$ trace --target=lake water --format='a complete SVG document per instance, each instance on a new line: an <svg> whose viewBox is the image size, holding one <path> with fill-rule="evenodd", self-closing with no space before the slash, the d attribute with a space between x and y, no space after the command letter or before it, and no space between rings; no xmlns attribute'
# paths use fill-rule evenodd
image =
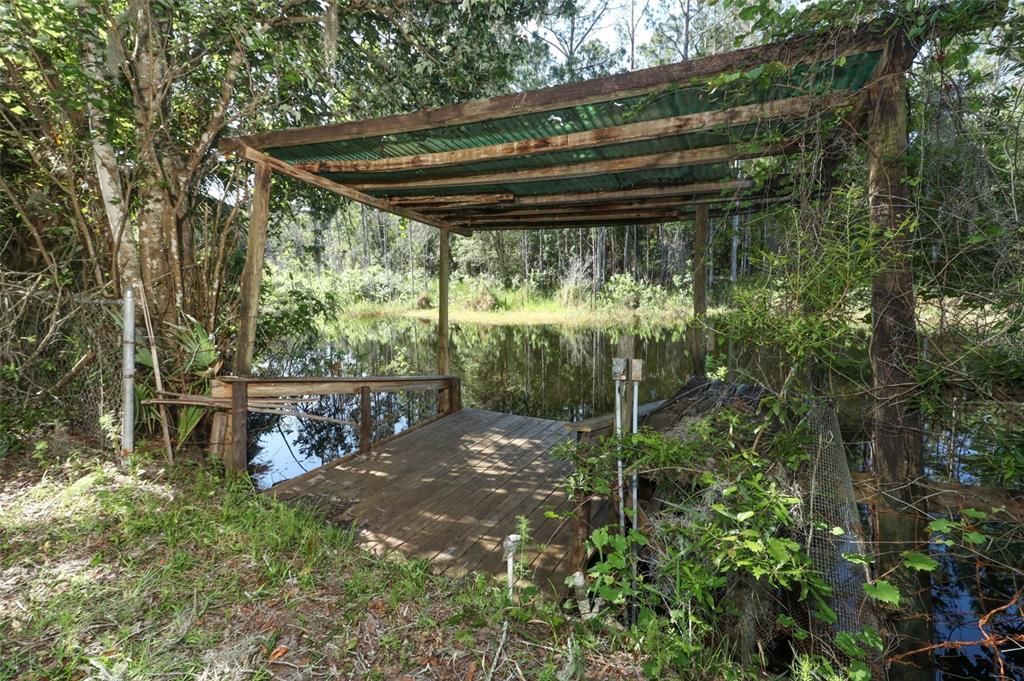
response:
<svg viewBox="0 0 1024 681"><path fill-rule="evenodd" d="M464 406L570 421L613 411L611 363L619 341L620 331L543 326L451 324L450 340L452 373L461 376ZM280 339L256 367L261 375L300 376L420 375L436 373L436 324L414 320L388 318L348 324L326 338ZM263 489L357 450L358 432L352 425L251 413L248 426L256 441L250 465L257 485ZM942 565L932 587L935 640L976 641L983 637L979 625L980 615L1012 599L1022 588L1013 572L985 563L950 558L939 543L929 550ZM977 447L1008 426L1000 412L1006 407L964 402L953 420L932 419L926 434L928 470L931 478L975 482L992 475ZM687 381L690 362L683 330L655 329L634 333L635 355L645 361L640 403L669 398ZM869 405L863 392L839 375L830 377L830 389L841 396L837 402L853 469L866 469ZM375 439L400 431L436 412L435 394L374 394L372 404ZM996 678L992 649L979 644L936 651L937 680ZM787 363L769 353L747 354L736 350L732 362L757 381L777 388L787 375ZM303 409L339 421L358 419L358 399L353 396L324 396ZM988 630L1010 635L1024 635L1019 603L995 615ZM848 350L847 374L864 382L865 347ZM720 337L709 355L712 369L728 363L727 345ZM1005 652L1005 659L1024 676L1024 652ZM1011 551L1005 560L1019 568L1021 554Z"/></svg>

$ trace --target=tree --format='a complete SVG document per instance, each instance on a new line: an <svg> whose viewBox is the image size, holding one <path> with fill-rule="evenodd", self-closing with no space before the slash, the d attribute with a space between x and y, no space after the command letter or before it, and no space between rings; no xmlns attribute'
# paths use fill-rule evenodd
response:
<svg viewBox="0 0 1024 681"><path fill-rule="evenodd" d="M380 2L323 3L312 0L288 0L272 6L254 2L227 4L192 0L170 3L157 0L74 0L65 4L15 0L0 17L0 39L12 47L1 56L0 137L4 143L4 172L0 188L27 229L29 241L15 235L20 260L48 268L63 285L100 287L115 293L123 286L133 286L145 297L156 318L172 325L186 312L213 325L219 314L237 237L248 177L213 151L217 139L226 133L323 122L346 116L378 115L487 94L504 88L526 42L517 27L540 9L537 0L511 0L496 3ZM219 221L206 222L201 205L217 202Z"/></svg>

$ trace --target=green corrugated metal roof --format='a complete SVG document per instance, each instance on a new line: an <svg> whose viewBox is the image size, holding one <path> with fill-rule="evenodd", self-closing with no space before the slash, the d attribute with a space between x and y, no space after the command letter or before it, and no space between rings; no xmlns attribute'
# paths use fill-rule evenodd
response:
<svg viewBox="0 0 1024 681"><path fill-rule="evenodd" d="M347 139L262 148L263 152L291 164L314 164L320 162L368 162L463 150L611 128L624 125L778 101L805 95L818 96L841 92L854 93L863 88L874 72L882 54L878 51L865 51L841 57L788 67L774 62L712 79L675 85L661 83L644 94L611 92L605 100L558 108L515 114L514 107L472 122L446 125L442 122L426 128ZM579 176L570 171L573 165L735 144L770 143L801 137L813 120L788 118L715 127L639 141L591 144L572 150L553 150L453 163L420 162L419 167L401 170L364 168L357 172L317 168L323 177L382 198L502 193L523 197L678 186L738 178L742 163L708 162L666 167L652 167ZM541 179L488 177L493 174L559 167L570 168L558 176ZM438 219L455 224L458 210L455 206L449 214L426 206L421 211L436 211ZM506 199L488 208L498 211L510 204ZM402 182L431 182L430 186L402 186ZM750 154L736 153L729 160L741 159ZM361 129L388 129L369 125Z"/></svg>

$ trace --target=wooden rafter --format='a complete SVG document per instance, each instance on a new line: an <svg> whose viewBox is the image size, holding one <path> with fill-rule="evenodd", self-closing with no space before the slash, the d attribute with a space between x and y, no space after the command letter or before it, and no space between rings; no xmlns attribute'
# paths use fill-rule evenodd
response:
<svg viewBox="0 0 1024 681"><path fill-rule="evenodd" d="M656 224L668 222L691 220L695 214L695 206L681 208L677 211L652 213L653 217L637 217L637 213L614 215L597 218L569 216L554 216L547 222L526 221L515 218L488 223L459 224L471 232L486 231L516 230L564 229L587 228L598 226L633 225ZM785 201L790 197L775 197L757 202L746 202L742 205L715 208L708 211L709 217L716 218L760 212L769 205Z"/></svg>
<svg viewBox="0 0 1024 681"><path fill-rule="evenodd" d="M467 186L510 183L584 177L597 175L711 164L743 159L799 152L799 143L792 141L786 143L766 145L756 144L733 144L612 159L606 159L575 164L544 166L534 168L437 178L349 183L351 187L364 191L379 191L415 189L426 189L449 186Z"/></svg>
<svg viewBox="0 0 1024 681"><path fill-rule="evenodd" d="M884 35L868 26L857 29L836 32L823 40L821 35L814 34L769 45L763 45L613 76L555 86L527 92L469 101L444 107L377 119L279 131L227 139L220 144L223 151L243 146L258 149L276 148L382 136L440 127L447 127L542 112L642 95L658 91L701 84L719 75L766 63L779 62L791 66L821 59L838 58L854 54L880 50L884 44Z"/></svg>
<svg viewBox="0 0 1024 681"><path fill-rule="evenodd" d="M547 206L521 206L517 205L493 207L485 209L433 213L444 219L455 222L464 220L489 219L495 220L534 216L545 216L588 213L603 214L607 213L649 210L658 208L671 209L681 209L688 206L726 204L759 200L765 198L764 194L756 195L745 195L737 193L732 195L718 196L705 196L689 198L673 197L593 204L583 206L576 204L567 204Z"/></svg>
<svg viewBox="0 0 1024 681"><path fill-rule="evenodd" d="M711 194L722 194L754 188L756 184L750 180L727 180L721 181L638 188L626 190L613 190L521 196L509 193L489 194L420 195L389 197L390 202L425 212L429 210L443 210L450 207L529 206L599 203L614 201Z"/></svg>
<svg viewBox="0 0 1024 681"><path fill-rule="evenodd" d="M351 187L335 182L329 179L300 169L253 148L243 147L240 154L248 160L262 163L276 172L305 182L366 205L429 225L444 229L449 229L457 233L462 233L454 226L439 218L428 216L411 209L395 205L386 200L371 196Z"/></svg>
<svg viewBox="0 0 1024 681"><path fill-rule="evenodd" d="M388 172L446 167L475 162L508 159L544 153L586 150L621 143L646 141L779 119L807 117L814 112L835 109L852 96L848 91L837 91L821 97L806 95L753 104L638 122L571 133L450 151L368 160L320 161L296 164L299 168L317 173Z"/></svg>

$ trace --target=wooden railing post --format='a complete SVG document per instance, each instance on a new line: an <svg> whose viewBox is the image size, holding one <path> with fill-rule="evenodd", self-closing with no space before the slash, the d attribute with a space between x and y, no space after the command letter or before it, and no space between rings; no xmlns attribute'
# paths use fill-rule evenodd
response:
<svg viewBox="0 0 1024 681"><path fill-rule="evenodd" d="M232 446L230 455L225 457L225 466L228 471L243 472L247 469L248 457L247 441L248 385L245 380L237 380L232 383L231 390L231 412Z"/></svg>
<svg viewBox="0 0 1024 681"><path fill-rule="evenodd" d="M457 377L452 377L449 384L448 393L449 403L448 412L453 413L460 410L462 408L461 401L461 380Z"/></svg>
<svg viewBox="0 0 1024 681"><path fill-rule="evenodd" d="M360 408L359 431L359 453L364 454L370 452L372 441L372 424L371 401L371 389L367 386L360 388Z"/></svg>

